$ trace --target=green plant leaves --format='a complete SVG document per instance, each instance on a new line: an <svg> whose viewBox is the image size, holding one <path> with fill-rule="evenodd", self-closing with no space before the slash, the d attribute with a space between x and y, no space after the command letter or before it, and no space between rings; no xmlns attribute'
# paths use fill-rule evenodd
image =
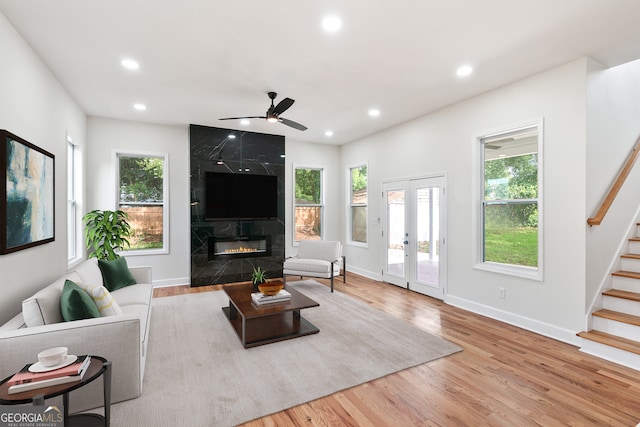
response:
<svg viewBox="0 0 640 427"><path fill-rule="evenodd" d="M93 257L104 260L113 260L119 258L117 252L129 248L129 240L127 239L131 234L131 228L128 222L128 216L126 212L120 210L114 211L104 210L106 211L94 210L84 215L83 220L85 227L84 232L86 245L89 252L89 258Z"/></svg>

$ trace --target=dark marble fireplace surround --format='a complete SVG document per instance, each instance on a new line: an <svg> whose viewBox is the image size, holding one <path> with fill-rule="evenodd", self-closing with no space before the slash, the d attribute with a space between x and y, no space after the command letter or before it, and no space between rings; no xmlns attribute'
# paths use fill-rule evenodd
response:
<svg viewBox="0 0 640 427"><path fill-rule="evenodd" d="M283 136L265 134L195 125L189 125L190 150L191 232L191 286L200 286L250 280L253 267L261 267L269 278L281 277L284 258L284 162L285 142ZM263 175L275 175L277 179L277 219L267 220L205 220L205 172L240 173Z"/></svg>

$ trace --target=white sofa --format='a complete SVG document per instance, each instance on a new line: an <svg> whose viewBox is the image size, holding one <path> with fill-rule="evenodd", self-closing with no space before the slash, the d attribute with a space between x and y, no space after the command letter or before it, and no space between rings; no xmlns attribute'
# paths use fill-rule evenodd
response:
<svg viewBox="0 0 640 427"><path fill-rule="evenodd" d="M111 292L113 298L124 314L64 322L60 309L60 299L65 280L68 279L80 285L103 285L102 273L95 259L90 259L80 264L65 276L48 285L23 302L23 311L0 327L0 379L5 378L22 368L25 364L37 361L37 354L44 349L59 346L67 346L70 354L87 354L101 356L112 362L112 403L139 397L141 393L152 306L151 302L153 293L151 267L133 267L129 269L137 283ZM72 412L103 406L102 381L98 380L70 394L69 405ZM26 326L39 323L45 323L38 326Z"/></svg>

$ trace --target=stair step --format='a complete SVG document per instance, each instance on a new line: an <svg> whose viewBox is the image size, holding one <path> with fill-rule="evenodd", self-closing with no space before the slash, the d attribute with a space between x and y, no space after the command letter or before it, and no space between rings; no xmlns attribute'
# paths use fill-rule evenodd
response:
<svg viewBox="0 0 640 427"><path fill-rule="evenodd" d="M625 254L621 255L621 258L638 259L640 259L640 254L634 254L628 253L630 254Z"/></svg>
<svg viewBox="0 0 640 427"><path fill-rule="evenodd" d="M640 355L640 342L620 337L606 333L594 330L578 333L577 335L583 338L616 348Z"/></svg>
<svg viewBox="0 0 640 427"><path fill-rule="evenodd" d="M601 309L591 314L595 316L624 323L636 326L640 326L640 316L631 315L611 310L605 309Z"/></svg>
<svg viewBox="0 0 640 427"><path fill-rule="evenodd" d="M640 302L640 293L633 292L615 289L610 289L603 292L603 295L613 297L629 300Z"/></svg>
<svg viewBox="0 0 640 427"><path fill-rule="evenodd" d="M640 273L638 272L620 270L612 273L613 276L623 277L636 279L640 279Z"/></svg>
<svg viewBox="0 0 640 427"><path fill-rule="evenodd" d="M630 240L628 241L635 242L640 242L640 237L633 237L628 239Z"/></svg>

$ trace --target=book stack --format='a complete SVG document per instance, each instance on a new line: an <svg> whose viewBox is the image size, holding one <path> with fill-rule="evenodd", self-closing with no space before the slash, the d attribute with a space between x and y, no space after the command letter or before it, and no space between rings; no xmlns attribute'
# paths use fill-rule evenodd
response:
<svg viewBox="0 0 640 427"><path fill-rule="evenodd" d="M253 303L257 305L264 305L278 303L288 302L291 298L291 294L287 291L283 289L278 292L277 294L268 296L261 293L262 292L251 293Z"/></svg>
<svg viewBox="0 0 640 427"><path fill-rule="evenodd" d="M32 366L36 364L27 365L7 381L8 389L8 394L13 394L56 385L77 381L81 381L90 364L90 356L79 356L76 361L67 366L62 367L57 369L40 372L34 372Z"/></svg>

